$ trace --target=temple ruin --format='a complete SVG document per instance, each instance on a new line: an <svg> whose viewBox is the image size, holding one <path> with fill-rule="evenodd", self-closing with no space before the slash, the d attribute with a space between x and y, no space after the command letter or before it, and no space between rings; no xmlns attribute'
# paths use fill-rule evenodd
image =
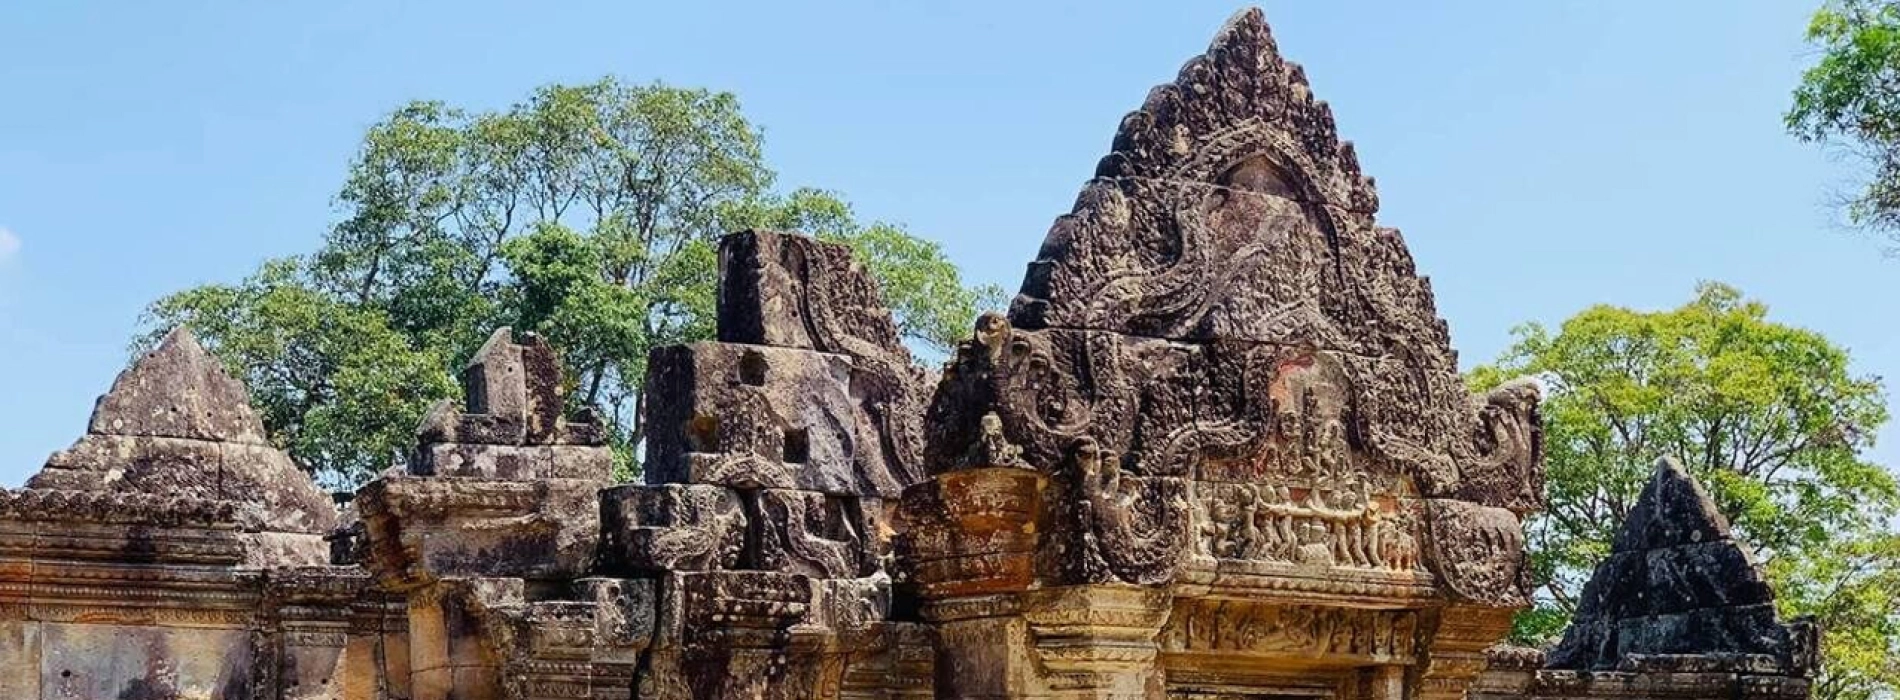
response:
<svg viewBox="0 0 1900 700"><path fill-rule="evenodd" d="M1377 193L1298 66L1282 59L1258 10L1244 12L1123 122L1072 211L1056 220L1008 312L984 314L939 375L924 371L905 348L873 280L840 246L789 233L746 230L721 240L717 340L659 349L651 355L643 484L613 484L603 425L563 397L559 352L537 336L499 328L462 372L464 400L431 408L406 463L334 501L270 443L241 386L183 329L133 364L100 400L86 434L19 490L0 491L0 699L511 700L566 698L1126 698L1416 700L1619 697L1805 698L1817 636L1812 627L1779 623L1768 588L1699 489L1678 470L1660 469L1562 644L1547 653L1495 647L1530 600L1522 521L1544 498L1537 386L1524 382L1470 395L1431 294L1397 231L1376 224Z"/></svg>
<svg viewBox="0 0 1900 700"><path fill-rule="evenodd" d="M1706 492L1676 463L1666 460L1660 464L1625 521L1608 558L1600 564L1582 591L1575 617L1560 643L1548 651L1500 646L1491 650L1491 666L1470 691L1471 700L1584 700L1654 698L1757 698L1765 700L1803 700L1810 696L1811 676L1819 667L1820 631L1809 621L1784 624L1777 619L1773 593L1761 570L1732 538L1728 524Z"/></svg>

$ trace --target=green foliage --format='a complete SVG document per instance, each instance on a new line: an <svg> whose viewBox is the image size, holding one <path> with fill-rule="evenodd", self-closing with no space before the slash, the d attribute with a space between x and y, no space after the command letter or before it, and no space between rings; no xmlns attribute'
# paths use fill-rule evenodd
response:
<svg viewBox="0 0 1900 700"><path fill-rule="evenodd" d="M774 195L758 129L744 118L732 94L603 80L585 85L547 85L506 110L470 113L435 101L406 104L369 129L337 197L342 215L317 251L304 258L273 262L239 285L208 285L166 296L148 309L146 342L177 324L188 324L247 382L274 438L335 486L357 483L386 467L409 447L415 425L429 402L456 393L452 375L496 325L544 334L563 354L573 403L594 408L611 422L619 475L629 477L638 469L634 455L644 436L642 389L649 349L713 337L716 308L717 236L747 225L803 230L851 244L879 278L908 338L945 349L963 335L979 307L1001 297L991 289L966 289L939 247L886 224L861 225L838 196L808 188Z"/></svg>
<svg viewBox="0 0 1900 700"><path fill-rule="evenodd" d="M1827 698L1865 698L1900 687L1900 669L1884 662L1896 649L1900 588L1893 586L1900 553L1886 527L1900 505L1900 485L1891 473L1861 457L1888 416L1880 382L1851 373L1848 353L1815 332L1771 322L1764 305L1723 284L1704 283L1690 303L1671 311L1645 312L1607 306L1591 307L1564 322L1555 333L1534 324L1518 329L1516 342L1495 364L1472 371L1469 382L1481 388L1518 376L1535 376L1544 383L1548 509L1526 524L1533 571L1540 585L1537 608L1519 618L1515 636L1524 643L1547 642L1567 625L1579 588L1602 558L1658 459L1668 455L1685 464L1708 488L1742 541L1768 567L1786 613L1815 615L1829 631L1825 686L1838 692ZM1842 565L1850 553L1865 565Z"/></svg>
<svg viewBox="0 0 1900 700"><path fill-rule="evenodd" d="M1789 131L1802 140L1838 144L1868 167L1867 182L1862 191L1847 198L1846 213L1853 224L1892 235L1900 235L1900 4L1890 0L1831 0L1814 14L1807 31L1807 40L1821 51L1815 64L1805 71L1785 118Z"/></svg>
<svg viewBox="0 0 1900 700"><path fill-rule="evenodd" d="M1900 536L1888 531L1841 538L1804 557L1780 557L1768 563L1771 578L1777 583L1778 607L1783 615L1812 615L1824 625L1825 674L1817 681L1814 697L1822 700L1891 698L1900 682Z"/></svg>

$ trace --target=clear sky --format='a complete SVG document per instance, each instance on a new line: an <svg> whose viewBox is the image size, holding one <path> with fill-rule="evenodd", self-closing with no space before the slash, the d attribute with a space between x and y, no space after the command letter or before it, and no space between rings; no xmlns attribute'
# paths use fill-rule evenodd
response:
<svg viewBox="0 0 1900 700"><path fill-rule="evenodd" d="M393 106L420 97L480 108L506 106L543 83L617 76L734 91L767 135L767 154L785 186L812 185L843 191L863 214L942 242L971 277L1014 289L1053 217L1067 211L1122 116L1196 53L1238 5L1221 2L922 2L831 0L795 3L476 2L136 3L25 0L0 4L0 484L16 485L82 432L92 403L123 365L143 306L161 294L200 283L241 279L263 258L310 251L337 216L331 202L363 130ZM1496 356L1513 325L1532 319L1553 323L1594 302L1663 309L1687 301L1698 279L1724 280L1771 304L1776 319L1821 331L1852 349L1859 372L1900 377L1900 259L1884 259L1877 244L1830 229L1828 193L1844 184L1846 167L1784 135L1779 118L1809 52L1800 41L1811 2L1791 1L1271 2L1265 8L1286 55L1301 63L1381 189L1383 223L1402 228L1468 366ZM1889 430L1878 454L1894 462L1900 431Z"/></svg>

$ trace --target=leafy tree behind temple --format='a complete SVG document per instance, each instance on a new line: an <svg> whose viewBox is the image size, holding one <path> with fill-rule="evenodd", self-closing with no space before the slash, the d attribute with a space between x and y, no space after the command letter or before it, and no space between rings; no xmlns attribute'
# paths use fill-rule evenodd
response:
<svg viewBox="0 0 1900 700"><path fill-rule="evenodd" d="M850 245L879 280L907 338L926 347L948 349L983 305L997 303L998 290L966 287L939 247L888 224L862 224L836 195L810 188L777 195L762 156L760 135L730 94L655 85L630 86L608 79L586 85L545 87L505 111L469 112L431 101L402 106L370 129L337 197L343 216L311 256L271 262L239 284L202 286L166 296L149 307L144 344L183 322L246 380L274 438L328 482L342 486L365 479L397 459L427 404L458 392L450 375L498 324L544 333L564 354L571 397L612 420L623 466L643 436L641 387L649 348L712 337L714 317L717 235L753 225L802 230Z"/></svg>
<svg viewBox="0 0 1900 700"><path fill-rule="evenodd" d="M1900 245L1900 4L1889 0L1830 0L1812 16L1806 39L1820 51L1814 65L1805 71L1785 118L1789 131L1803 140L1837 146L1865 168L1863 188L1845 197L1846 219L1853 225L1887 235Z"/></svg>
<svg viewBox="0 0 1900 700"><path fill-rule="evenodd" d="M1669 311L1643 312L1608 306L1591 307L1566 321L1554 332L1536 325L1521 327L1516 342L1496 364L1474 370L1471 383L1482 389L1517 376L1536 376L1548 387L1544 408L1548 509L1527 522L1527 538L1538 588L1536 607L1518 618L1517 641L1547 642L1566 627L1583 583L1609 552L1610 544L1658 459L1667 456L1682 462L1710 491L1744 543L1767 569L1784 615L1814 615L1826 630L1823 676L1815 687L1821 700L1887 697L1900 686L1900 594L1900 541L1887 528L1900 504L1900 484L1890 472L1862 457L1888 416L1879 380L1853 375L1846 352L1816 333L1771 322L1766 307L1721 284L1703 284L1689 304Z"/></svg>

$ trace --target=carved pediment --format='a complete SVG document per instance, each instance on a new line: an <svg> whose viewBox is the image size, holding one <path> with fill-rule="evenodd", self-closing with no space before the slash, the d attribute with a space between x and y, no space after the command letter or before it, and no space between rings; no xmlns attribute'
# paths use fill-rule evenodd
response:
<svg viewBox="0 0 1900 700"><path fill-rule="evenodd" d="M1513 385L1478 399L1467 392L1431 291L1396 231L1376 225L1377 198L1350 145L1338 139L1329 107L1314 98L1300 67L1281 58L1259 10L1233 17L1210 46L1122 121L1111 150L1074 205L1050 230L1007 316L987 315L947 369L926 419L925 467L933 473L962 469L999 434L1011 454L1054 480L1050 557L1038 565L1048 581L1158 583L1197 568L1272 577L1291 568L1321 566L1412 592L1436 579L1449 597L1507 606L1523 601L1521 538L1485 537L1540 504L1541 462L1535 385ZM1435 529L1428 522L1442 512L1460 517ZM1427 507L1433 499L1467 506Z"/></svg>

